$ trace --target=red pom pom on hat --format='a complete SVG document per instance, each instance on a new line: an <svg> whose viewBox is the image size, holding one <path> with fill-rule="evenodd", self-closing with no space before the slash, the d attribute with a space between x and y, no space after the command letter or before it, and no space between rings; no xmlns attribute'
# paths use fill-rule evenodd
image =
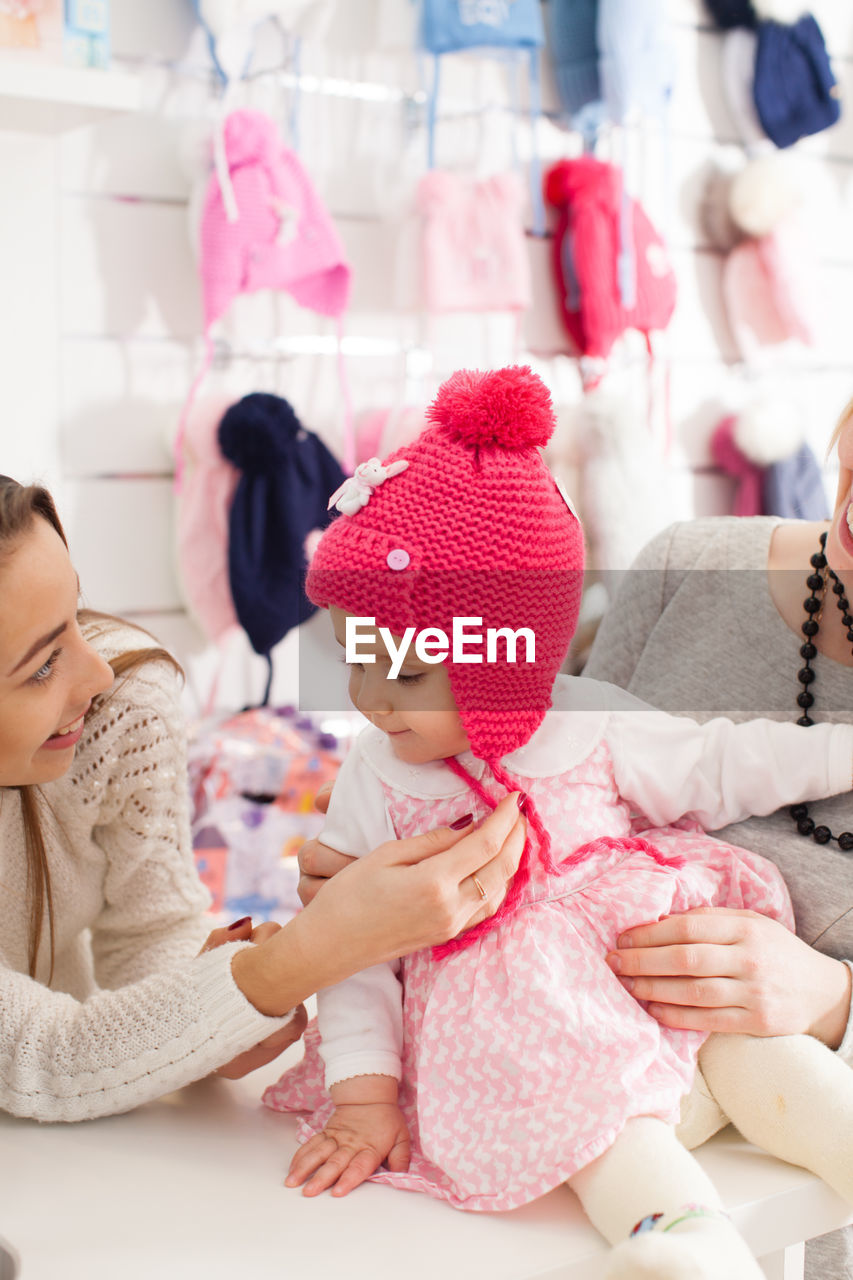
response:
<svg viewBox="0 0 853 1280"><path fill-rule="evenodd" d="M427 422L446 429L451 440L472 446L496 446L507 449L522 449L532 446L545 446L554 431L556 420L549 392L542 380L528 366L512 366L487 372L463 370L452 375L442 386L426 413Z"/></svg>

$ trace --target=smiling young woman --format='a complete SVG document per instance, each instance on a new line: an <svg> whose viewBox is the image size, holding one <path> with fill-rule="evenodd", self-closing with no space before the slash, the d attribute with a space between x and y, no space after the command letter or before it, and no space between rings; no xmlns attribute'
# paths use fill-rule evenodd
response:
<svg viewBox="0 0 853 1280"><path fill-rule="evenodd" d="M42 1120L76 1120L123 1111L214 1072L234 1078L268 1062L301 1035L306 1020L299 1002L313 991L371 965L451 937L497 910L524 846L523 822L513 799L475 830L440 829L378 849L285 927L245 919L209 933L208 896L197 878L191 845L179 668L149 635L114 618L78 610L78 584L59 519L49 494L0 476L0 1044L0 1109Z"/></svg>
<svg viewBox="0 0 853 1280"><path fill-rule="evenodd" d="M69 768L94 698L112 685L117 673L86 639L82 628L96 628L96 616L78 612L79 583L68 556L64 533L52 501L44 489L26 489L4 478L0 479L0 565L4 577L3 606L0 617L0 725L0 787L18 788L28 857L29 911L28 971L34 977L43 923L47 925L49 946L49 976L53 974L55 942L52 885L35 786L60 778ZM149 649L122 654L120 668L125 672L147 658L172 659L153 644Z"/></svg>

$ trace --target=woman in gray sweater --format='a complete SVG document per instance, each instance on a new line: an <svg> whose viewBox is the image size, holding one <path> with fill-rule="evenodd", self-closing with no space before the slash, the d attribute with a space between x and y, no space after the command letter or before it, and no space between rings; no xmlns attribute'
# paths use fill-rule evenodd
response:
<svg viewBox="0 0 853 1280"><path fill-rule="evenodd" d="M656 707L702 720L722 714L738 721L761 716L780 720L853 721L853 523L853 401L836 431L840 466L838 494L830 523L785 522L770 518L710 518L673 526L651 541L624 576L600 628L584 674L620 685ZM669 918L622 938L611 966L660 1021L669 1026L770 1035L807 1032L825 1041L853 1067L853 1017L851 1013L851 959L853 955L853 794L740 823L719 834L773 860L784 873L798 920L796 938L770 919L719 909ZM809 1244L806 1275L836 1280L853 1275L853 1228Z"/></svg>

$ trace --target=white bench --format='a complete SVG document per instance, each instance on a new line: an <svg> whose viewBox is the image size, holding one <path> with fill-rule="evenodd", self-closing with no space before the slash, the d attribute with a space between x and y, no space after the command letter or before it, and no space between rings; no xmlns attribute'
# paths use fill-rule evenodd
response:
<svg viewBox="0 0 853 1280"><path fill-rule="evenodd" d="M281 1185L295 1144L295 1118L270 1112L259 1103L260 1091L301 1053L295 1046L277 1063L238 1083L207 1080L128 1114L75 1125L44 1125L0 1115L0 1232L20 1251L23 1280L440 1280L486 1275L498 1280L598 1280L606 1248L585 1219L574 1196L564 1187L519 1210L495 1215L462 1213L422 1195L369 1184L338 1201L328 1194L309 1200ZM802 1275L802 1240L843 1225L851 1217L844 1203L813 1176L756 1151L728 1129L707 1144L698 1154L771 1280L798 1280Z"/></svg>

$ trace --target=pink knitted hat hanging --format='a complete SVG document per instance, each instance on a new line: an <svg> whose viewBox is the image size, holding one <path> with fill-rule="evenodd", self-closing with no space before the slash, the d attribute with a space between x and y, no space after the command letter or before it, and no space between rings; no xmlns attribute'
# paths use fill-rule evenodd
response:
<svg viewBox="0 0 853 1280"><path fill-rule="evenodd" d="M739 449L734 437L734 432L737 421L736 415L727 415L717 426L710 440L710 450L713 461L737 482L731 514L737 516L750 517L762 514L762 468L752 461Z"/></svg>
<svg viewBox="0 0 853 1280"><path fill-rule="evenodd" d="M615 341L630 327L649 337L651 331L667 327L676 303L676 279L664 244L638 200L628 197L627 208L636 267L636 298L630 308L624 305L620 286L621 220L624 212L622 170L587 154L576 159L556 161L545 177L545 199L559 211L553 245L553 261L560 311L569 338L580 356L585 387L591 389L600 381Z"/></svg>
<svg viewBox="0 0 853 1280"><path fill-rule="evenodd" d="M808 246L793 225L779 224L769 235L745 239L728 254L723 267L723 294L730 325L743 359L749 360L756 357L760 348L795 341L812 346L815 340L812 322L813 304L810 295L810 276L808 264Z"/></svg>
<svg viewBox="0 0 853 1280"><path fill-rule="evenodd" d="M515 173L496 174L481 180L436 169L425 174L419 185L417 199L422 221L423 289L425 308L432 313L459 311L521 311L532 305L530 265L524 230L524 192L521 181Z"/></svg>
<svg viewBox="0 0 853 1280"><path fill-rule="evenodd" d="M351 273L339 235L298 156L282 144L273 120L259 111L242 110L231 113L225 121L225 150L239 217L229 222L218 178L212 174L207 187L200 228L200 263L205 329L222 316L235 296L264 289L288 291L300 305L326 316L340 318L348 303Z"/></svg>
<svg viewBox="0 0 853 1280"><path fill-rule="evenodd" d="M340 351L341 319L349 301L351 270L337 230L296 153L283 145L274 121L262 112L241 109L230 114L224 122L224 174L229 192L224 192L216 169L210 174L202 209L199 238L199 257L206 357L189 390L176 437L176 485L180 490L183 472L183 443L187 413L213 359L211 329L239 294L266 290L287 291L300 306L338 320L340 377L344 402L344 466L354 466L349 391Z"/></svg>
<svg viewBox="0 0 853 1280"><path fill-rule="evenodd" d="M451 635L454 617L482 618L482 629L531 627L535 636L535 663L507 663L503 645L498 645L499 662L446 663L453 695L474 755L493 766L530 739L550 707L552 687L576 627L582 587L584 553L582 529L541 458L540 449L550 438L555 421L549 394L541 380L526 367L514 367L488 372L458 371L442 387L426 414L429 425L415 441L393 452L384 465L404 460L409 466L377 487L357 514L339 516L323 535L312 561L306 584L307 595L319 606L335 605L354 615L372 617L399 636L408 628L436 627Z"/></svg>

